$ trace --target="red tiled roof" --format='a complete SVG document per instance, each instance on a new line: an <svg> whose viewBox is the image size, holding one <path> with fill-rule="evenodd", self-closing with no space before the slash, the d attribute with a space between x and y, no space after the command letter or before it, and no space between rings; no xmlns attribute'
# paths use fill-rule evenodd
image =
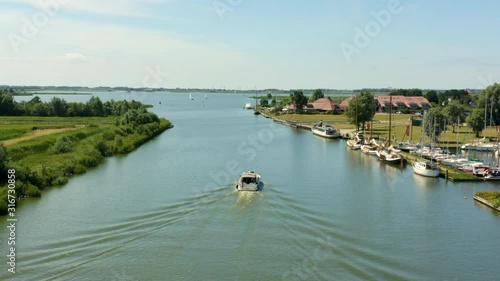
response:
<svg viewBox="0 0 500 281"><path fill-rule="evenodd" d="M348 107L350 102L354 97L355 96L352 96L342 101L339 105L339 107L343 110L347 107Z"/></svg>
<svg viewBox="0 0 500 281"><path fill-rule="evenodd" d="M424 104L426 104L430 107L432 106L431 105L427 99L421 96L412 96L408 97L404 96L392 96L392 105L395 107L400 107L397 105L403 103L406 108L410 108L411 107L411 103L416 103L417 107L422 108ZM381 107L385 107L387 102L387 104L389 104L391 100L391 96L376 96L374 97L378 102ZM340 108L345 109L343 108L347 107L354 96L353 96L346 99L340 104Z"/></svg>
<svg viewBox="0 0 500 281"><path fill-rule="evenodd" d="M319 110L332 111L336 110L336 104L334 101L330 100L327 98L321 98L311 103L311 104L315 110L316 109Z"/></svg>

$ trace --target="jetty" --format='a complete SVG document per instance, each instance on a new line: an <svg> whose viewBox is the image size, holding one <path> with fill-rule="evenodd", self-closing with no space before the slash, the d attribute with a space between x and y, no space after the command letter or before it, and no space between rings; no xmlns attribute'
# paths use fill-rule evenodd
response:
<svg viewBox="0 0 500 281"><path fill-rule="evenodd" d="M494 206L487 200L479 196L474 196L474 200L475 200L495 210L500 212L500 208L498 208Z"/></svg>

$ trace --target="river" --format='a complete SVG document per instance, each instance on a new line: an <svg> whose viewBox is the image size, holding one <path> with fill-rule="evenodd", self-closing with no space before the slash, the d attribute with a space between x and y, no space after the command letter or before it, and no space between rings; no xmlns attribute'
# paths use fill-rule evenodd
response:
<svg viewBox="0 0 500 281"><path fill-rule="evenodd" d="M44 191L42 199L26 199L16 211L16 274L7 272L7 217L0 218L2 262L0 280L495 280L500 274L497 255L499 251L500 214L474 201L473 194L480 190L500 190L500 185L491 183L456 183L414 175L411 168L402 169L380 163L376 158L348 150L343 140L327 140L314 136L310 132L278 125L243 108L250 96L208 93L194 93L191 101L187 94L141 93L100 93L102 99L135 99L153 105L152 111L171 120L176 126L126 156L109 158L97 168L70 179L68 185ZM260 172L265 185L261 192L236 192L234 186L239 174L245 169ZM68 100L86 100L90 96L63 96Z"/></svg>

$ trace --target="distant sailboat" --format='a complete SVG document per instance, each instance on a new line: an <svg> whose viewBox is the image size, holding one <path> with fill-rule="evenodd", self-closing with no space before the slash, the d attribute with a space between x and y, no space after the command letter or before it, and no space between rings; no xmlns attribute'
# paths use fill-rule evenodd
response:
<svg viewBox="0 0 500 281"><path fill-rule="evenodd" d="M207 94L205 94L205 99L208 99Z"/></svg>
<svg viewBox="0 0 500 281"><path fill-rule="evenodd" d="M193 99L191 92L189 95L190 100L194 100L194 97Z"/></svg>

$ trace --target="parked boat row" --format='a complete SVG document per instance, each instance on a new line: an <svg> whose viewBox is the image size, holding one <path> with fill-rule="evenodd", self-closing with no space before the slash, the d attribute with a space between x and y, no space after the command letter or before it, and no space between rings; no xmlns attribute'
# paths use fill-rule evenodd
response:
<svg viewBox="0 0 500 281"><path fill-rule="evenodd" d="M469 143L464 144L461 148L464 150L484 151L493 151L497 150L498 152L499 145L497 144L486 143L486 138L483 137L483 138L475 142Z"/></svg>

